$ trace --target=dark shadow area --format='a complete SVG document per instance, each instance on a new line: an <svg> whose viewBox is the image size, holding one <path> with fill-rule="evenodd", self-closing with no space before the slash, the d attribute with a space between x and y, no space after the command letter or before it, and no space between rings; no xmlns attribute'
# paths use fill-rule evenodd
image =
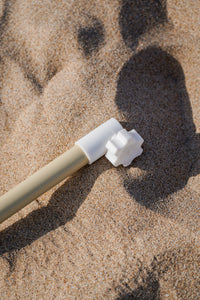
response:
<svg viewBox="0 0 200 300"><path fill-rule="evenodd" d="M75 216L77 211L91 190L94 183L98 176L109 168L110 164L105 160L107 159L101 160L92 165L87 167L85 167L74 176L70 178L59 188L54 192L47 206L37 209L29 214L24 218L15 223L1 232L0 233L0 255L6 254L6 258L12 268L14 257L13 253L31 243L47 233L65 224Z"/></svg>
<svg viewBox="0 0 200 300"><path fill-rule="evenodd" d="M194 244L186 244L181 248L173 248L162 253L154 257L149 268L141 265L140 270L132 280L138 287L131 291L130 287L126 285L127 293L122 288L116 300L158 300L163 299L163 296L167 294L170 300L172 295L177 295L177 299L198 299L199 287L199 270L200 256L197 249L195 250ZM166 285L162 286L164 281ZM170 289L169 291L166 287Z"/></svg>
<svg viewBox="0 0 200 300"><path fill-rule="evenodd" d="M160 287L159 282L154 273L152 272L150 272L143 285L139 286L138 288L131 292L127 293L123 293L123 291L122 290L121 295L115 300L160 300L160 296L159 287Z"/></svg>
<svg viewBox="0 0 200 300"><path fill-rule="evenodd" d="M127 46L133 49L137 48L139 37L140 39L141 35L149 31L154 27L167 22L167 5L166 0L145 0L139 1L135 0L129 1L131 0L122 0L122 6L119 17L119 23L122 36Z"/></svg>
<svg viewBox="0 0 200 300"><path fill-rule="evenodd" d="M7 24L8 18L9 15L11 10L11 6L13 2L13 0L4 0L2 4L3 8L2 17L1 15L0 22L0 36L2 36L1 35L4 29ZM1 37L0 37L0 42L1 41Z"/></svg>
<svg viewBox="0 0 200 300"><path fill-rule="evenodd" d="M31 82L35 89L39 94L42 94L44 90L44 87L35 76L31 73L29 74L27 69L27 73L24 74L27 79ZM24 70L26 69L25 67Z"/></svg>
<svg viewBox="0 0 200 300"><path fill-rule="evenodd" d="M124 180L124 185L130 195L140 203L148 208L157 209L158 199L164 199L169 195L183 188L191 175L192 167L196 160L199 153L198 149L199 145L199 136L195 132L190 102L186 88L184 74L181 66L178 61L169 54L161 49L156 47L149 47L131 58L124 66L120 72L117 86L116 103L119 108L125 115L128 129L134 128L139 132L144 139L144 153L134 162L134 166L146 171L146 175L140 178L134 180L127 174L126 170L122 169Z"/></svg>
<svg viewBox="0 0 200 300"><path fill-rule="evenodd" d="M104 27L103 23L99 20L95 18L93 18L92 25L90 26L83 27L79 28L78 35L78 42L83 52L86 57L91 56L93 52L97 52L102 44L103 44L105 37Z"/></svg>

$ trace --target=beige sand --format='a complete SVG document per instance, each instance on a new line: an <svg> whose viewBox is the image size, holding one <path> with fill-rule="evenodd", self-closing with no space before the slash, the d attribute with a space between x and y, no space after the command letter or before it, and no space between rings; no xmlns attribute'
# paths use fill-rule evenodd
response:
<svg viewBox="0 0 200 300"><path fill-rule="evenodd" d="M128 129L135 128L145 140L143 155L127 168L120 167L116 169L104 158L89 166L39 198L0 226L0 299L200 299L200 253L199 248L200 174L200 137L200 36L199 29L200 1L188 1L116 0L104 1L12 0L6 1L0 0L1 26L0 74L1 78L0 130L0 193L2 194L72 146L76 140L110 117L115 117Z"/></svg>

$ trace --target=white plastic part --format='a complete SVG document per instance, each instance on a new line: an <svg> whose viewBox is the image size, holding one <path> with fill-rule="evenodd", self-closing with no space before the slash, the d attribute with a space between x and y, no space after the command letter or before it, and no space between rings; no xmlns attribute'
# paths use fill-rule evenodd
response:
<svg viewBox="0 0 200 300"><path fill-rule="evenodd" d="M135 158L141 154L143 150L142 150L141 146L144 141L140 135L134 130L127 132L116 119L112 118L107 121L76 142L75 144L79 146L83 151L86 155L89 161L89 164L91 164L95 161L101 157L106 154L107 159L115 166L122 164L127 167L132 161Z"/></svg>
<svg viewBox="0 0 200 300"><path fill-rule="evenodd" d="M124 129L122 129L109 140L106 145L107 152L106 154L106 158L116 167L122 164L125 168L126 167L131 164L132 161L138 156L142 154L143 150L141 147L144 141L142 138L134 129L128 132Z"/></svg>
<svg viewBox="0 0 200 300"><path fill-rule="evenodd" d="M112 136L122 130L123 128L119 122L116 119L112 118L107 121L76 142L75 144L79 146L83 151L86 155L89 161L89 164L91 164L98 159L104 155L105 155L106 151L106 143L110 140Z"/></svg>

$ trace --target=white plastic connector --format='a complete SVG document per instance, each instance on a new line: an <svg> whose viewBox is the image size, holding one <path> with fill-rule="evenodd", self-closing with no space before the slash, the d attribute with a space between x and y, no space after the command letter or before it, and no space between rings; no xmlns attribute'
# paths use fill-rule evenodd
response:
<svg viewBox="0 0 200 300"><path fill-rule="evenodd" d="M128 132L124 129L122 129L109 140L106 145L107 152L106 154L106 158L116 167L122 164L125 168L126 167L131 164L132 161L138 156L142 154L143 150L141 146L144 141L142 138L134 129Z"/></svg>
<svg viewBox="0 0 200 300"><path fill-rule="evenodd" d="M89 160L89 164L91 164L98 159L104 155L105 155L106 151L106 146L105 148L106 143L110 140L112 136L122 130L123 128L119 122L116 119L112 118L107 121L76 142L75 144L79 146L84 152Z"/></svg>
<svg viewBox="0 0 200 300"><path fill-rule="evenodd" d="M83 151L86 155L88 159L90 164L91 164L95 161L101 157L106 154L107 159L115 166L122 164L127 167L131 163L133 159L141 154L143 150L142 150L141 146L144 141L138 133L134 130L127 132L116 119L112 118L107 121L76 142L75 144L79 146Z"/></svg>

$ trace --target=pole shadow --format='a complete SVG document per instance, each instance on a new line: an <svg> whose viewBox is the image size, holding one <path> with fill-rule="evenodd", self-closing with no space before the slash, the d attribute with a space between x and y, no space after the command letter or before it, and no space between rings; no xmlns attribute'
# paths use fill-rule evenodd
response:
<svg viewBox="0 0 200 300"><path fill-rule="evenodd" d="M87 166L80 170L77 174L70 178L60 187L52 195L47 206L45 207L39 208L30 213L24 218L5 229L0 234L0 256L8 252L9 252L7 259L12 266L12 257L14 260L14 256L11 253L16 254L19 249L23 248L47 233L65 224L74 218L78 209L84 201L91 190L98 176L107 170L110 166L106 159L102 159L94 164L96 165Z"/></svg>

